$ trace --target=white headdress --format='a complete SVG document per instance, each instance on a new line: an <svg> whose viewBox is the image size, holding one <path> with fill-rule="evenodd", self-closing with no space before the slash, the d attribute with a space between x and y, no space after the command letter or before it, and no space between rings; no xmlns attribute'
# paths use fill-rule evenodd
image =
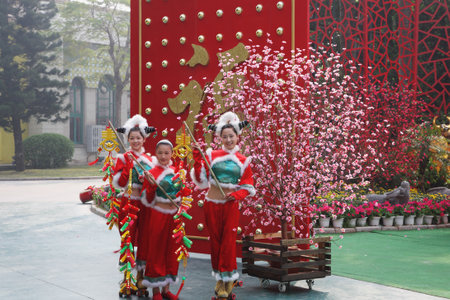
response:
<svg viewBox="0 0 450 300"><path fill-rule="evenodd" d="M248 125L248 121L242 121L241 123L237 115L233 112L229 111L220 116L218 123L214 125L210 125L209 128L215 132L216 136L220 136L222 130L224 126L228 124L232 125L238 135L240 135L242 131L243 128Z"/></svg>
<svg viewBox="0 0 450 300"><path fill-rule="evenodd" d="M126 121L122 128L117 128L117 131L125 134L127 138L129 134L131 129L135 127L138 127L142 135L146 138L150 135L150 133L155 131L156 129L153 127L149 127L146 119L138 114L135 115Z"/></svg>

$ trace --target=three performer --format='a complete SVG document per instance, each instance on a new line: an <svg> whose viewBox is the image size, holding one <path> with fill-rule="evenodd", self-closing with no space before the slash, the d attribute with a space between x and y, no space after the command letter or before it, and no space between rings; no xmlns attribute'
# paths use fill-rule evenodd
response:
<svg viewBox="0 0 450 300"><path fill-rule="evenodd" d="M177 213L177 206L166 197L168 195L178 204L181 199L176 197L181 187L175 179L176 170L172 165L173 146L169 140L162 140L157 143L155 151L156 158L144 153L143 144L152 129L141 115L136 115L128 120L120 131L126 134L132 150L118 157L115 168L114 183L117 187L126 187L131 177L132 189L130 199L140 210L137 223L136 238L133 245L137 246L137 285L139 289L153 288L153 300L170 299L179 299L169 291L170 284L177 282L178 266L177 257L175 253L177 245L172 237L172 232L175 227L173 216ZM239 224L239 201L255 194L252 171L250 166L251 158L240 154L238 145L239 136L248 122L241 122L235 113L227 112L220 117L218 123L209 127L221 140L222 148L218 150L207 149L205 156L197 143L193 145L194 166L191 170L191 179L201 189L208 189L205 199L204 209L207 228L210 234L212 273L216 280L215 292L219 298L225 298L230 295L235 282L239 277L236 260L236 248L237 228ZM130 154L142 163L145 171L136 166Z"/></svg>

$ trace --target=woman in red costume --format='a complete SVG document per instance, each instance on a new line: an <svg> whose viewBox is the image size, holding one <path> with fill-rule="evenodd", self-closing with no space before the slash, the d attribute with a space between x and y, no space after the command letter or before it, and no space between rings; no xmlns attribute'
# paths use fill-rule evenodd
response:
<svg viewBox="0 0 450 300"><path fill-rule="evenodd" d="M132 184L131 194L128 199L126 192L118 195L121 197L121 210L128 202L132 205L140 209L141 205L142 178L143 170L135 162L131 155L139 161L146 170L150 170L154 164L150 155L146 153L143 145L146 138L156 129L148 126L146 119L140 115L136 115L127 120L123 127L117 129L117 131L125 134L131 149L124 154L119 154L117 158L114 170L113 185L117 188L127 189L131 175L131 186ZM137 219L130 230L133 246L138 247L137 254L137 282L138 288L144 288L141 284L143 277L143 271L146 265L141 258L143 251L139 250L139 245L144 243L141 239L145 239L147 230L144 226L144 220L149 217L141 210L137 214ZM119 212L119 222L126 216Z"/></svg>
<svg viewBox="0 0 450 300"><path fill-rule="evenodd" d="M166 195L165 193L154 184L145 180L142 197L142 205L144 205L146 211L150 211L151 217L145 225L148 229L148 239L146 247L146 265L143 285L153 289L153 300L160 300L164 299L175 300L179 298L169 291L170 283L176 283L178 280L177 276L179 263L178 264L176 252L178 246L172 236L175 225L174 216L177 212L177 208ZM173 146L171 142L167 140L162 140L157 143L155 151L156 155L153 159L155 166L148 172L172 199L175 203L180 204L180 197L176 196L181 187L177 180L173 181L175 174L175 169L172 165L171 159L173 152Z"/></svg>
<svg viewBox="0 0 450 300"><path fill-rule="evenodd" d="M220 116L218 124L209 126L221 140L223 149L217 150L206 149L206 158L218 180L225 196L221 192L216 183L202 157L198 145L194 145L194 166L191 170L191 178L200 189L209 189L206 195L204 209L207 228L210 234L212 273L217 282L215 290L218 297L228 297L233 287L233 282L239 278L236 261L236 245L237 229L239 222L239 202L249 195L252 196L256 193L253 184L253 175L250 166L251 157L246 157L241 154L237 145L241 131L249 122L240 122L236 114L228 112Z"/></svg>

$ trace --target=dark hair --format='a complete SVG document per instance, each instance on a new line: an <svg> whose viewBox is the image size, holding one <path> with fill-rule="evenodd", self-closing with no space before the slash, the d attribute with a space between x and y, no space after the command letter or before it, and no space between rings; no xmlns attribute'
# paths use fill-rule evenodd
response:
<svg viewBox="0 0 450 300"><path fill-rule="evenodd" d="M237 136L237 132L235 128L232 124L228 124L224 125L221 129L220 135L222 134L223 130L229 128L233 129L233 130Z"/></svg>
<svg viewBox="0 0 450 300"><path fill-rule="evenodd" d="M138 131L143 138L145 139L145 138L142 133L139 127L135 126L137 127L132 127L129 132L128 135L127 139L128 137L129 139L129 137L131 133L131 132Z"/></svg>

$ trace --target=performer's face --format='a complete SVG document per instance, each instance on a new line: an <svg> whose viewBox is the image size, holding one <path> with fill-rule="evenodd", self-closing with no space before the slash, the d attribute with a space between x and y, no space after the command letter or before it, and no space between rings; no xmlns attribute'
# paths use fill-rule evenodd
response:
<svg viewBox="0 0 450 300"><path fill-rule="evenodd" d="M232 150L236 145L238 141L238 137L237 135L232 128L226 128L222 130L221 137L222 143L227 150Z"/></svg>
<svg viewBox="0 0 450 300"><path fill-rule="evenodd" d="M170 161L173 153L172 150L172 149L169 145L161 144L156 149L156 156L160 164L164 166L169 164Z"/></svg>
<svg viewBox="0 0 450 300"><path fill-rule="evenodd" d="M144 139L139 131L131 131L128 138L128 141L132 150L139 153L140 152L144 142Z"/></svg>

